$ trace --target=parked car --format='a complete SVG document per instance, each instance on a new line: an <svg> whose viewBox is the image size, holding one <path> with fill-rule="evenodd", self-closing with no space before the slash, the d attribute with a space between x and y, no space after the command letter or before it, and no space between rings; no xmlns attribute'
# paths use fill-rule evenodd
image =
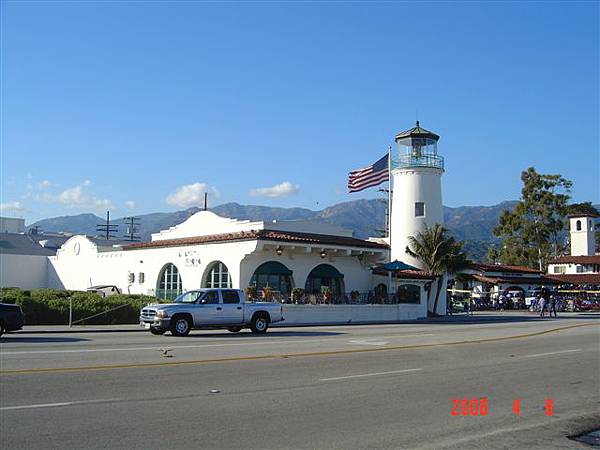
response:
<svg viewBox="0 0 600 450"><path fill-rule="evenodd" d="M106 297L112 295L121 294L121 290L116 286L112 285L99 285L97 286L93 286L86 289L87 293L88 292L96 293L102 297Z"/></svg>
<svg viewBox="0 0 600 450"><path fill-rule="evenodd" d="M19 305L0 303L0 336L5 333L10 331L14 331L18 330L22 328L24 323L24 315Z"/></svg>
<svg viewBox="0 0 600 450"><path fill-rule="evenodd" d="M169 331L176 336L186 336L193 329L216 329L225 328L232 332L238 332L248 326L254 334L262 334L266 332L270 324L284 320L281 304L264 302L247 302L243 291L236 289L201 289L187 292L177 297L171 304L155 304L142 308L140 316L140 324L154 334L159 335Z"/></svg>

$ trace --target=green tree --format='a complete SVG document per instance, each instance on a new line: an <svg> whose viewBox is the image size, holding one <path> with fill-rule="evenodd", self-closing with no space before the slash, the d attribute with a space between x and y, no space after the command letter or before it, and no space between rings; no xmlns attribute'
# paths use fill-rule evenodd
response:
<svg viewBox="0 0 600 450"><path fill-rule="evenodd" d="M437 309L440 293L443 286L444 278L446 274L450 275L458 272L470 266L470 262L462 250L462 243L450 236L447 229L438 224L431 227L426 226L423 232L419 232L414 236L409 236L409 244L406 248L406 253L420 261L428 275L433 276L436 281L437 286L434 303L432 311L427 311L431 315L435 317ZM429 290L427 303L429 306L429 297L431 293Z"/></svg>
<svg viewBox="0 0 600 450"><path fill-rule="evenodd" d="M561 242L561 233L565 226L565 218L569 210L568 203L572 182L557 174L539 174L531 167L521 173L521 179L523 183L520 200L512 211L504 211L501 215L498 223L493 231L495 236L501 238L500 249L500 259L504 264L523 265L544 270L549 258L558 256L564 250L564 246Z"/></svg>

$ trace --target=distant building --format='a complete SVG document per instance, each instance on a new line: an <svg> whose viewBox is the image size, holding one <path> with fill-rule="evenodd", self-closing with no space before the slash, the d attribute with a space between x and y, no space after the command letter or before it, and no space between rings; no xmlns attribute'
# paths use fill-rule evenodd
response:
<svg viewBox="0 0 600 450"><path fill-rule="evenodd" d="M596 217L592 215L574 215L570 217L570 231L571 255L557 258L549 262L548 269L548 276L552 279L563 284L587 286L587 285L600 286L600 255L596 254L595 249L595 238L596 226L595 221Z"/></svg>
<svg viewBox="0 0 600 450"><path fill-rule="evenodd" d="M16 218L0 217L0 233L23 233L25 230L25 220L21 218Z"/></svg>

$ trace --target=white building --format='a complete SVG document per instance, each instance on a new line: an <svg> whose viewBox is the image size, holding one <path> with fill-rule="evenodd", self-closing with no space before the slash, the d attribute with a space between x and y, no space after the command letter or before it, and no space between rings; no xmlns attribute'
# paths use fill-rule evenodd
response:
<svg viewBox="0 0 600 450"><path fill-rule="evenodd" d="M550 262L548 266L548 275L553 279L564 284L579 285L600 285L600 255L595 253L595 235L596 227L595 222L596 216L583 214L570 216L570 233L571 255L560 257Z"/></svg>
<svg viewBox="0 0 600 450"><path fill-rule="evenodd" d="M21 218L16 218L0 217L0 233L24 233L25 229L25 220Z"/></svg>
<svg viewBox="0 0 600 450"><path fill-rule="evenodd" d="M79 235L71 237L52 255L47 256L46 282L37 279L38 287L45 287L81 290L100 285L114 285L124 293L152 295L168 299L188 290L205 287L255 288L260 291L267 287L294 311L287 315L287 323L374 321L393 321L426 317L428 308L433 308L433 294L427 306L427 293L435 290L433 279L420 270L404 270L386 271L381 266L391 260L403 261L414 267L421 267L420 262L405 253L409 236L443 221L441 186L441 176L444 170L444 159L437 154L438 135L424 129L417 122L416 127L397 135L398 151L390 160L392 184L395 191L392 202L390 242L380 239L361 240L353 237L352 232L333 225L303 221L253 221L225 218L208 211L198 212L179 225L153 234L150 242L126 244ZM437 313L446 313L446 290L442 288ZM306 304L320 306L305 313ZM16 285L11 280L5 279L1 286ZM299 300L296 288L305 292Z"/></svg>

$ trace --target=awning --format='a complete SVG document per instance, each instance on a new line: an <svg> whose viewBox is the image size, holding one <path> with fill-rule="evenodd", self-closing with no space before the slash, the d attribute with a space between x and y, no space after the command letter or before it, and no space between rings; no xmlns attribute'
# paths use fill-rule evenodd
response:
<svg viewBox="0 0 600 450"><path fill-rule="evenodd" d="M313 269L310 273L308 278L344 278L344 275L341 273L334 267L328 264L321 264Z"/></svg>
<svg viewBox="0 0 600 450"><path fill-rule="evenodd" d="M409 270L419 270L415 267L407 264L403 262L398 260L395 260L391 262L383 265L381 268L388 271Z"/></svg>
<svg viewBox="0 0 600 450"><path fill-rule="evenodd" d="M255 270L254 274L258 275L262 274L269 275L288 275L286 276L292 275L293 272L281 263L275 261L271 261L265 263L261 265Z"/></svg>

